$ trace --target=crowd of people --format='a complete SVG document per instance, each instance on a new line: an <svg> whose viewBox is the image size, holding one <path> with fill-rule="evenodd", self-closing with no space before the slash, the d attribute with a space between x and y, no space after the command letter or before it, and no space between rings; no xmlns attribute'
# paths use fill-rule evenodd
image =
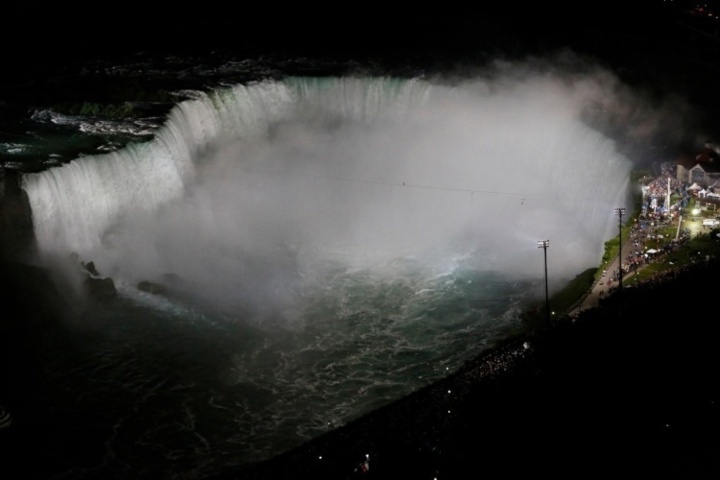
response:
<svg viewBox="0 0 720 480"><path fill-rule="evenodd" d="M623 255L620 270L612 271L606 282L607 287L611 290L617 287L619 283L621 270L624 279L635 273L644 266L659 261L674 263L674 259L672 255L691 239L690 231L686 228L681 230L677 223L683 221L679 215L668 215L651 213L640 217L634 222L629 237L625 243L627 254ZM661 232L667 232L669 226L675 227L676 235L666 235ZM709 256L707 255L697 260L710 260Z"/></svg>
<svg viewBox="0 0 720 480"><path fill-rule="evenodd" d="M627 244L633 247L622 260L621 268L624 277L638 270L641 266L666 257L668 253L675 251L690 238L687 231L678 236L669 238L661 232L666 231L668 226L673 224L675 218L666 215L650 213L646 218L640 218L633 224ZM619 279L620 272L614 272L615 280Z"/></svg>

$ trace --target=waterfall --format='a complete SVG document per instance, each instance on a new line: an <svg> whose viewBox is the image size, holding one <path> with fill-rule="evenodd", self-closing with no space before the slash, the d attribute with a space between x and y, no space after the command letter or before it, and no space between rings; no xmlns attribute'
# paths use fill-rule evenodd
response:
<svg viewBox="0 0 720 480"><path fill-rule="evenodd" d="M614 142L582 121L583 114L609 92L587 87L588 78L573 83L545 73L501 83L489 78L452 82L379 77L289 78L213 90L177 105L153 140L107 154L81 157L68 164L23 177L23 187L29 195L38 247L47 254L74 252L94 261L103 271L136 281L172 272L226 295L241 289L265 300L278 281L331 257L354 267L385 264L394 258L432 256L456 259L472 250L485 252L484 268L515 274L541 274L535 240L551 239L550 269L553 278L568 278L600 261L604 242L615 234L613 208L628 205L630 162L617 151Z"/></svg>

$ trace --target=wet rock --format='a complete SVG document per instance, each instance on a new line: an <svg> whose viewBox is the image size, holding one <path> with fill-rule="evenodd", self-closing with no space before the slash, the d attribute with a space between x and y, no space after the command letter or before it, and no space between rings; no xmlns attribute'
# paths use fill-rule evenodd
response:
<svg viewBox="0 0 720 480"><path fill-rule="evenodd" d="M168 292L168 288L166 285L149 281L142 281L138 283L137 288L142 291L153 294L160 295L166 295Z"/></svg>
<svg viewBox="0 0 720 480"><path fill-rule="evenodd" d="M92 276L88 276L86 279L84 284L88 293L95 299L104 299L115 298L117 295L117 290L113 280L110 278L100 278Z"/></svg>
<svg viewBox="0 0 720 480"><path fill-rule="evenodd" d="M5 168L0 168L0 260L11 261L27 261L33 254L35 244L31 208L26 194L20 185L20 175L15 171Z"/></svg>

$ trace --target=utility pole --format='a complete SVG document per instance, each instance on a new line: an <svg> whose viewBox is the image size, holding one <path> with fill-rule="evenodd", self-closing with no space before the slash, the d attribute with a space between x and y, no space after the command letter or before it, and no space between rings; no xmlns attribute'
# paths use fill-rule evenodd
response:
<svg viewBox="0 0 720 480"><path fill-rule="evenodd" d="M546 327L550 327L550 309L548 289L548 284L547 261L547 249L549 246L549 240L542 240L537 242L538 244L538 248L542 248L544 252L544 259L545 281L545 295L546 317Z"/></svg>
<svg viewBox="0 0 720 480"><path fill-rule="evenodd" d="M625 212L625 208L615 208L614 210L615 214L619 216L619 258L618 256L619 262L619 291L623 290L622 289L622 284L623 274L622 265L623 261L622 252L622 217Z"/></svg>

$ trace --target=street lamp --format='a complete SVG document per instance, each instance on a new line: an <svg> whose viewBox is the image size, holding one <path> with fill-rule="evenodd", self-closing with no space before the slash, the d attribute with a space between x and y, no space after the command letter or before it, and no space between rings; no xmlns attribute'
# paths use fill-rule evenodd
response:
<svg viewBox="0 0 720 480"><path fill-rule="evenodd" d="M623 259L622 254L622 217L625 212L625 208L615 208L614 210L615 214L619 216L619 290L622 291L622 282L623 274L622 263Z"/></svg>
<svg viewBox="0 0 720 480"><path fill-rule="evenodd" d="M546 314L546 318L547 326L551 325L550 324L550 308L548 290L548 285L547 262L547 249L549 246L549 240L542 240L537 242L538 244L538 248L542 248L544 252L544 258L545 280L545 292Z"/></svg>

